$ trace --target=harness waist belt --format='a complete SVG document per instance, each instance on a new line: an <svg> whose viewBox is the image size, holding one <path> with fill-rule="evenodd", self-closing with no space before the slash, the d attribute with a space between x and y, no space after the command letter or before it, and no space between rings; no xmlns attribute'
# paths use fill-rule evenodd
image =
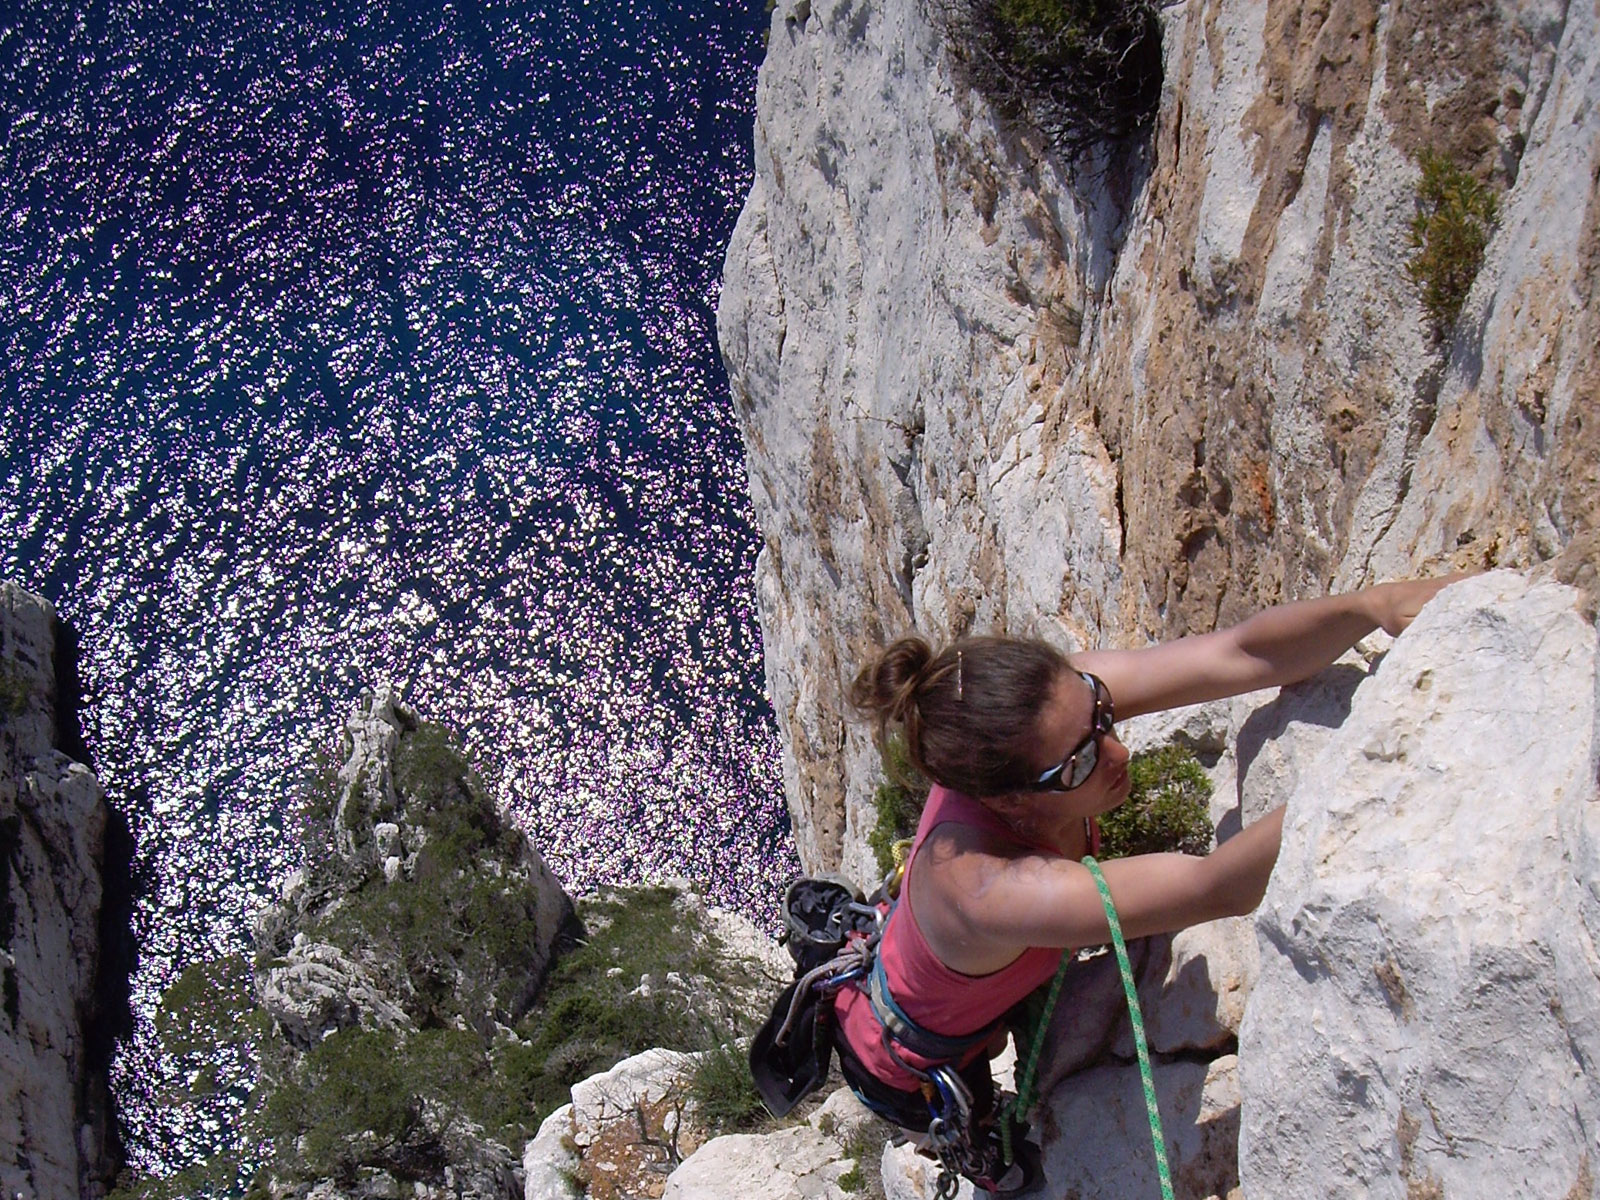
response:
<svg viewBox="0 0 1600 1200"><path fill-rule="evenodd" d="M868 982L868 996L873 1013L889 1035L905 1049L930 1060L953 1062L990 1039L1002 1023L997 1021L972 1034L957 1036L940 1035L924 1028L911 1019L891 996L880 955L875 955Z"/></svg>

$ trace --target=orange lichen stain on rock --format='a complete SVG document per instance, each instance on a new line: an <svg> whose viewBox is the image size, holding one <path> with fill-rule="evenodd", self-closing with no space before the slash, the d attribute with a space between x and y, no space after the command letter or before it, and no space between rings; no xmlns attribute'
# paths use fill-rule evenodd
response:
<svg viewBox="0 0 1600 1200"><path fill-rule="evenodd" d="M1268 463L1258 460L1246 463L1242 483L1254 501L1264 532L1271 534L1276 524L1275 500Z"/></svg>

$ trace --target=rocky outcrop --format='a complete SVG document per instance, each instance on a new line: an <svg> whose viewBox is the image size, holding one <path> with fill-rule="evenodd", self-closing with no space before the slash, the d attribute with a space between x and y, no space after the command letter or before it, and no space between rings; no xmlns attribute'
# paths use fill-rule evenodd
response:
<svg viewBox="0 0 1600 1200"><path fill-rule="evenodd" d="M570 1087L570 1102L550 1114L524 1152L525 1200L614 1200L621 1197L659 1198L714 1134L716 1119L701 1101L709 1094L710 1108L728 1107L727 1087L740 1094L749 1090L744 1041L734 1040L717 1049L688 1052L657 1047L630 1056ZM639 972L637 963L626 961L611 969L629 988L630 997L662 1003L672 1012L688 1012L695 1032L692 1042L703 1046L708 1037L746 1038L764 1016L774 996L792 976L793 960L747 918L711 907L691 891L674 889L671 907L675 926L693 932L697 945L676 970ZM626 889L603 889L579 902L578 912L591 939L604 936L607 930L598 907L609 902L629 903ZM720 1150L690 1170L691 1180L704 1170L717 1179L724 1168L707 1166L717 1160ZM696 1079L710 1055L715 1085ZM697 1182L681 1195L732 1195L740 1192L706 1192Z"/></svg>
<svg viewBox="0 0 1600 1200"><path fill-rule="evenodd" d="M767 1134L735 1134L709 1140L672 1172L663 1193L663 1200L720 1200L736 1196L747 1200L844 1200L864 1190L860 1157L875 1145L868 1134L882 1132L881 1123L846 1089L839 1089L802 1123Z"/></svg>
<svg viewBox="0 0 1600 1200"><path fill-rule="evenodd" d="M1600 1127L1600 957L1594 949L1600 921L1600 641L1579 591L1500 570L1442 591L1398 641L1376 635L1343 662L1304 684L1128 723L1132 742L1188 741L1212 761L1215 817L1224 837L1249 813L1289 804L1284 846L1265 902L1255 918L1216 922L1132 946L1176 1192L1179 1197L1382 1196L1597 1196L1595 1129ZM1051 1195L1157 1195L1156 1171L1119 976L1107 953L1077 963L1044 1043L1035 1124ZM932 1197L937 1169L878 1130L885 1194L904 1200ZM783 1180L750 1196L790 1194Z"/></svg>
<svg viewBox="0 0 1600 1200"><path fill-rule="evenodd" d="M912 0L779 0L759 84L755 179L728 253L718 324L765 544L756 579L770 691L783 737L785 783L803 863L866 877L877 758L840 703L844 681L875 645L912 625L938 637L978 630L1036 634L1062 645L1122 644L1214 626L1268 602L1423 569L1555 560L1557 572L1594 590L1600 443L1591 403L1600 390L1600 194L1600 19L1592 5L1554 1L1305 5L1293 0L1192 0L1162 8L1166 85L1149 145L1068 170L1035 135L1007 125L964 84L927 6ZM1403 269L1421 150L1437 150L1490 182L1501 195L1501 219L1458 325L1437 340Z"/></svg>
<svg viewBox="0 0 1600 1200"><path fill-rule="evenodd" d="M9 1200L49 1200L68 1196L99 1197L109 1189L122 1162L107 1076L111 1034L120 1028L118 997L126 1005L126 968L103 953L102 923L106 907L102 873L109 857L126 856L126 830L109 810L77 732L70 649L51 606L8 582L0 583L0 1192Z"/></svg>
<svg viewBox="0 0 1600 1200"><path fill-rule="evenodd" d="M1430 605L1355 696L1349 716L1290 797L1284 845L1257 923L1263 962L1238 1041L1242 1092L1241 1179L1248 1195L1497 1196L1589 1197L1599 1194L1600 1074L1600 817L1596 629L1575 610L1573 592L1498 573L1455 586Z"/></svg>
<svg viewBox="0 0 1600 1200"><path fill-rule="evenodd" d="M522 833L502 823L474 775L442 729L424 724L381 688L348 725L348 758L306 808L307 867L285 881L282 902L259 914L256 924L256 992L273 1034L261 1051L265 1109L276 1152L269 1174L273 1200L407 1195L442 1200L512 1200L519 1195L517 1156L500 1131L488 1127L495 1073L525 1044L513 1027L527 1014L572 911L571 902Z"/></svg>

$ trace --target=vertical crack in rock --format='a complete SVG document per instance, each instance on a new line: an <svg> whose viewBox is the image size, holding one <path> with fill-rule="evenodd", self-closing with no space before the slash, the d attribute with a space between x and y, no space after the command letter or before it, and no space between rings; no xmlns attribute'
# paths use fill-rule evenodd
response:
<svg viewBox="0 0 1600 1200"><path fill-rule="evenodd" d="M90 752L82 734L79 714L83 699L83 691L79 660L79 638L74 630L52 613L51 622L54 659L53 698L53 746L72 760L93 769Z"/></svg>

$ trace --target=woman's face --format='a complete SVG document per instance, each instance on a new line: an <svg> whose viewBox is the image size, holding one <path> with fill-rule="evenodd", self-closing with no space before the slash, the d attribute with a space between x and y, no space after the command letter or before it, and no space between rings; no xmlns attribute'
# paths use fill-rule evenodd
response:
<svg viewBox="0 0 1600 1200"><path fill-rule="evenodd" d="M1040 775L1057 765L1086 739L1094 726L1096 711L1094 687L1075 670L1065 670L1058 677L1051 696L1042 711L1036 730L1033 758ZM1091 774L1077 787L1067 791L1039 793L1038 799L1066 815L1088 817L1113 810L1128 797L1130 786L1128 771L1129 752L1112 731L1097 737L1098 760Z"/></svg>

